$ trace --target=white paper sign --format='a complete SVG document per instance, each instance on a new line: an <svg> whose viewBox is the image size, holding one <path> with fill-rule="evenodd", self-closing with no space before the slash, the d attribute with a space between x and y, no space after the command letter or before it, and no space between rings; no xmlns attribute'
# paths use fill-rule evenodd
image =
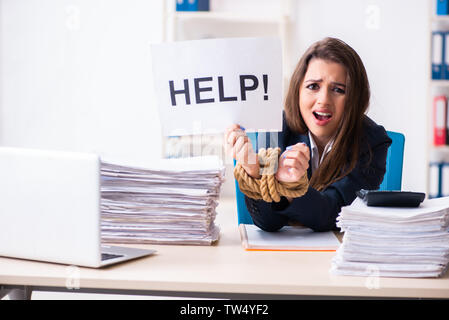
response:
<svg viewBox="0 0 449 320"><path fill-rule="evenodd" d="M152 52L154 81L163 135L168 136L223 132L230 125L236 123L251 131L282 131L282 56L280 40L276 38L229 38L186 41L153 45Z"/></svg>

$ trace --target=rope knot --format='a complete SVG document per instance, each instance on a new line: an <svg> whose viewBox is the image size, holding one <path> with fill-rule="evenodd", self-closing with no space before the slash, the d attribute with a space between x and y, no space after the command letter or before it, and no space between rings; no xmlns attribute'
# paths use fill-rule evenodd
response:
<svg viewBox="0 0 449 320"><path fill-rule="evenodd" d="M260 172L261 175L272 175L276 173L278 168L278 163L280 152L280 148L274 148L276 149L269 148L267 149L261 148L258 154L259 158Z"/></svg>
<svg viewBox="0 0 449 320"><path fill-rule="evenodd" d="M277 172L280 153L280 148L269 148L267 149L261 148L258 153L261 178L259 179L255 179L248 175L239 162L234 169L234 175L239 185L240 190L249 197L255 199L262 199L267 202L280 202L281 196L292 197L299 197L305 194L308 190L309 182L306 173L299 181L292 183L288 183L280 182L275 179L275 173Z"/></svg>

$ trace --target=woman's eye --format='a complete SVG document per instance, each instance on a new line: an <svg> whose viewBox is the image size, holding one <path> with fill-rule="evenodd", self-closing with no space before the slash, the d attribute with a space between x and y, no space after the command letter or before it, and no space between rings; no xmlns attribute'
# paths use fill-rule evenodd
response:
<svg viewBox="0 0 449 320"><path fill-rule="evenodd" d="M333 90L335 91L333 92L336 92L340 94L345 94L345 90L341 88L337 87L336 86Z"/></svg>
<svg viewBox="0 0 449 320"><path fill-rule="evenodd" d="M316 90L320 88L319 87L318 84L314 83L310 84L305 87L312 90Z"/></svg>

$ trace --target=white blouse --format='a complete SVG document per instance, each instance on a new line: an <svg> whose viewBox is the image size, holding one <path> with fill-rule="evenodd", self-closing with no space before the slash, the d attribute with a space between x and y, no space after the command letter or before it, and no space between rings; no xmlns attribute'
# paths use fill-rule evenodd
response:
<svg viewBox="0 0 449 320"><path fill-rule="evenodd" d="M330 152L334 143L335 138L331 139L327 144L324 149L323 153L320 158L317 145L314 140L309 130L308 134L310 142L311 152L311 156L310 154L311 160L312 172L314 172L319 166L322 162L324 158L325 155Z"/></svg>

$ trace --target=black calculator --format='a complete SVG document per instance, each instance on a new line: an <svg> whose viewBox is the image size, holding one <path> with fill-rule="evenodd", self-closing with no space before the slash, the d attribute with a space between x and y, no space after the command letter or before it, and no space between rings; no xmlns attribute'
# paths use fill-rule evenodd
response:
<svg viewBox="0 0 449 320"><path fill-rule="evenodd" d="M365 202L367 206L374 206L397 207L418 207L425 197L425 193L405 191L392 191L370 190L361 189L355 194Z"/></svg>

